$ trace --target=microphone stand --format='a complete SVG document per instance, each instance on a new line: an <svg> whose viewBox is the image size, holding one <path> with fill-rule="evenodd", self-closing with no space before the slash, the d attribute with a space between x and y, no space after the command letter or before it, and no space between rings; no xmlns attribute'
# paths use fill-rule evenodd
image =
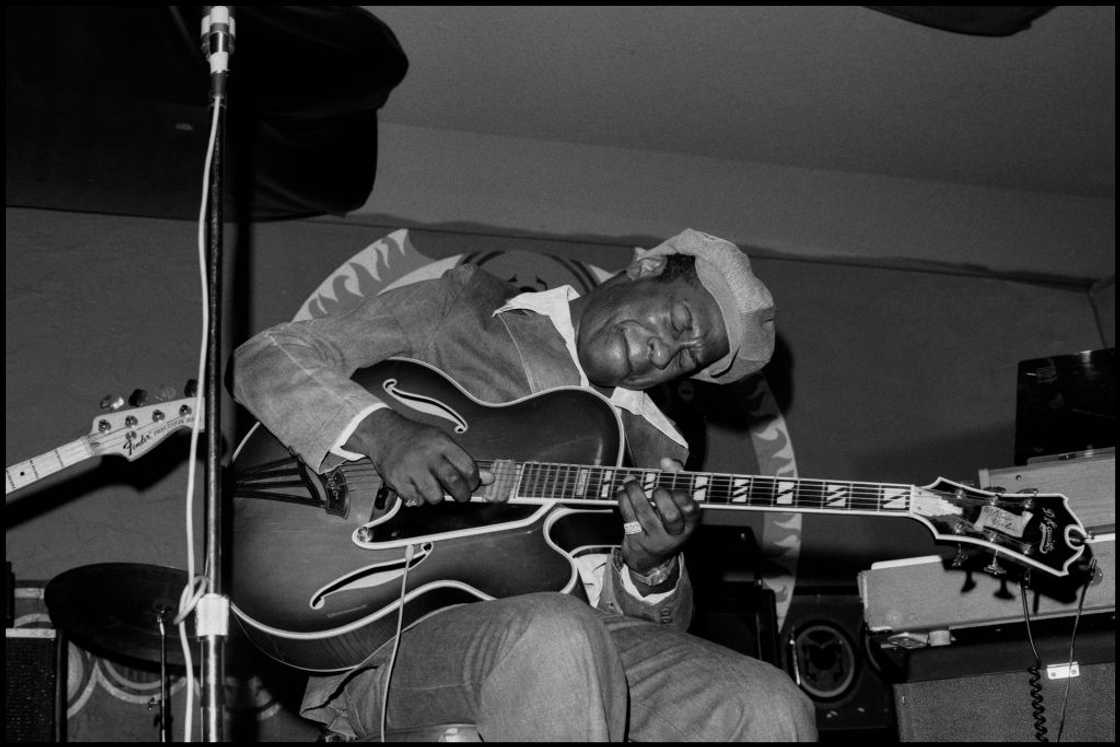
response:
<svg viewBox="0 0 1120 747"><path fill-rule="evenodd" d="M235 28L232 10L229 6L203 6L202 47L209 61L211 77L210 109L218 108L207 197L206 234L209 248L208 257L209 316L204 397L207 450L205 477L205 567L208 592L200 599L196 611L196 633L202 642L202 730L204 741L222 741L223 729L224 645L228 633L229 599L222 593L220 463L221 440L220 417L221 383L220 366L222 317L221 312L222 224L222 155L225 130L228 61L232 53Z"/></svg>

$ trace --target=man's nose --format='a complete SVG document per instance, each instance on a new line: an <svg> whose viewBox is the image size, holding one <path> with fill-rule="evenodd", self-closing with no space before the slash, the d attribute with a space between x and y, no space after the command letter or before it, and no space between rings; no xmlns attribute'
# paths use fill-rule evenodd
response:
<svg viewBox="0 0 1120 747"><path fill-rule="evenodd" d="M669 343L656 336L652 336L649 341L649 356L651 363L659 369L663 369L668 366L675 354L675 345Z"/></svg>

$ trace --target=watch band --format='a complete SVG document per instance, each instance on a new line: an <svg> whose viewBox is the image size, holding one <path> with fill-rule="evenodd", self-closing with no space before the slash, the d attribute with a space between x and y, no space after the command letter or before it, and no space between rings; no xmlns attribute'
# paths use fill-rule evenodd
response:
<svg viewBox="0 0 1120 747"><path fill-rule="evenodd" d="M669 579L676 567L677 563L677 555L672 556L670 559L644 573L639 572L626 564L620 549L616 548L617 556L620 568L625 567L630 573L633 579L637 580L648 586L657 586Z"/></svg>

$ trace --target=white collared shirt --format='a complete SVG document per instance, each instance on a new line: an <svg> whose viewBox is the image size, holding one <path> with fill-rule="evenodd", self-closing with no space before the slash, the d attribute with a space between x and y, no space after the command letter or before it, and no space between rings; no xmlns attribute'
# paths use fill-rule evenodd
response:
<svg viewBox="0 0 1120 747"><path fill-rule="evenodd" d="M574 326L571 319L570 302L580 297L579 293L568 284L544 291L523 293L511 299L503 306L495 311L494 315L511 310L523 309L533 311L548 317L562 337L573 362L579 373L581 386L591 386L588 378L580 363L576 346ZM610 401L617 406L634 414L641 416L674 441L687 449L687 442L667 417L656 406L645 392L616 387L610 395Z"/></svg>
<svg viewBox="0 0 1120 747"><path fill-rule="evenodd" d="M544 291L523 293L511 299L503 306L495 311L494 315L511 310L529 310L548 317L562 337L579 374L581 386L590 387L590 382L579 360L569 303L579 297L579 293L568 284ZM644 418L673 440L687 448L687 443L669 420L644 392L615 387L609 399L614 405ZM603 577L610 559L609 554L587 554L575 558L575 564L587 591L591 605L595 606L602 591ZM628 593L647 603L656 603L669 596L674 590L642 596L627 573L620 573L623 584Z"/></svg>

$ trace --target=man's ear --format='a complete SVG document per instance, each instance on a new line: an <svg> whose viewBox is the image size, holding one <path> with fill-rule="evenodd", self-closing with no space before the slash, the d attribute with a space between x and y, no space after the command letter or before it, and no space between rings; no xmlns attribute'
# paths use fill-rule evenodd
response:
<svg viewBox="0 0 1120 747"><path fill-rule="evenodd" d="M642 278L659 276L662 272L667 262L667 257L664 255L653 255L651 256L646 256L636 259L626 268L625 273L630 280L637 280Z"/></svg>

